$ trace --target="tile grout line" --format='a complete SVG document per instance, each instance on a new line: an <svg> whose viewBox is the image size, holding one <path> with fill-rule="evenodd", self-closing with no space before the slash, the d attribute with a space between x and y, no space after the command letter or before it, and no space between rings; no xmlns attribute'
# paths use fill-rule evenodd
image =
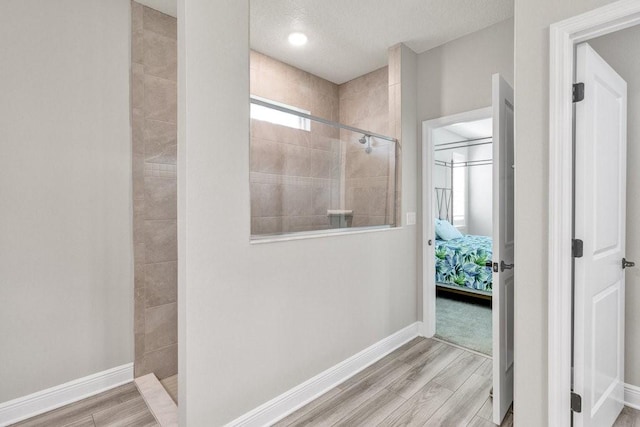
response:
<svg viewBox="0 0 640 427"><path fill-rule="evenodd" d="M169 122L168 121L151 118L146 118L145 116L145 119L146 121L155 122L166 124L177 125L177 123ZM143 109L142 108L138 108L136 109L141 111L140 112L144 113Z"/></svg>
<svg viewBox="0 0 640 427"><path fill-rule="evenodd" d="M145 353L144 356L148 355L148 354L156 352L167 349L170 347L175 346L177 345L177 341L176 343L169 344L165 346L161 347L158 348Z"/></svg>

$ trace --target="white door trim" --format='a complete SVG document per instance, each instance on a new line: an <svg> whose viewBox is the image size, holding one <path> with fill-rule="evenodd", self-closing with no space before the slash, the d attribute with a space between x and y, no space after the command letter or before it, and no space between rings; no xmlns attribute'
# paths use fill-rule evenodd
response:
<svg viewBox="0 0 640 427"><path fill-rule="evenodd" d="M493 117L493 110L490 106L483 108L430 120L422 121L422 231L422 261L423 265L422 292L422 301L423 337L434 337L436 330L436 315L435 306L436 302L435 291L435 285L434 246L427 246L427 242L435 236L433 208L432 204L433 200L431 189L433 188L433 149L432 130L457 123L480 120Z"/></svg>
<svg viewBox="0 0 640 427"><path fill-rule="evenodd" d="M571 285L572 193L573 160L572 141L573 137L572 118L573 113L572 90L574 71L574 46L587 40L640 24L640 0L622 0L554 24L550 28L550 95L549 122L550 132L549 163L549 229L548 288L548 425L562 427L570 425L571 355L572 294Z"/></svg>

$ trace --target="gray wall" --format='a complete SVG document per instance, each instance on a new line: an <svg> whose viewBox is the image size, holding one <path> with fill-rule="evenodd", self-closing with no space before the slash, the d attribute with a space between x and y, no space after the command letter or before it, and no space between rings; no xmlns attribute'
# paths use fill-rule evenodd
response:
<svg viewBox="0 0 640 427"><path fill-rule="evenodd" d="M133 361L133 283L131 185L131 145L129 112L130 8L128 0L67 0L63 2L36 0L0 1L0 81L2 97L0 108L0 283L0 402L15 398Z"/></svg>
<svg viewBox="0 0 640 427"><path fill-rule="evenodd" d="M640 121L636 119L640 116L640 42L640 25L593 40L588 42L628 83L628 116L627 187L626 258L635 261L640 261L640 194L638 187L640 180L640 169L636 166L640 164ZM640 385L640 316L640 268L626 269L626 297L625 382L636 386Z"/></svg>
<svg viewBox="0 0 640 427"><path fill-rule="evenodd" d="M422 121L490 106L492 101L491 76L495 73L500 73L509 83L513 82L513 45L514 21L510 19L442 45L418 55L418 114L419 126Z"/></svg>
<svg viewBox="0 0 640 427"><path fill-rule="evenodd" d="M422 121L491 106L492 84L491 78L494 73L499 73L505 77L508 82L513 82L514 70L513 48L514 44L514 20L510 19L445 44L418 55L417 97L417 135L422 135ZM419 286L419 313L422 318L422 292ZM418 266L418 279L422 284L422 262ZM422 170L418 175L414 179L418 182L422 182ZM422 248L418 245L418 257L422 260ZM421 205L422 190L418 194L420 207ZM421 142L418 146L420 160L421 158Z"/></svg>
<svg viewBox="0 0 640 427"><path fill-rule="evenodd" d="M256 245L250 245L249 176L249 103L248 1L188 0L179 3L179 146L178 150L179 304L179 405L181 425L221 425L246 412L406 326L416 321L416 226L412 226L376 232ZM417 171L415 104L415 58L405 51L402 88L404 117L402 211L416 211Z"/></svg>
<svg viewBox="0 0 640 427"><path fill-rule="evenodd" d="M515 396L514 413L516 426L543 426L547 424L547 368L547 336L548 230L548 214L549 62L549 28L551 24L611 2L610 0L515 0L515 64L517 71L515 78L515 145L516 166L515 209L516 218L515 229L516 247L515 258L516 272L515 309L518 314L515 325Z"/></svg>

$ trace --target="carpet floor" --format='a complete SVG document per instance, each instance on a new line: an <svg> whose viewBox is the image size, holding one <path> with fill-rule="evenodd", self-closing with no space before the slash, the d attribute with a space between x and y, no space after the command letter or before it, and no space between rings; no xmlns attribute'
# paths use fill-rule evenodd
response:
<svg viewBox="0 0 640 427"><path fill-rule="evenodd" d="M439 293L436 299L436 337L448 342L491 356L492 352L492 313L489 301L477 301L462 297L443 295Z"/></svg>

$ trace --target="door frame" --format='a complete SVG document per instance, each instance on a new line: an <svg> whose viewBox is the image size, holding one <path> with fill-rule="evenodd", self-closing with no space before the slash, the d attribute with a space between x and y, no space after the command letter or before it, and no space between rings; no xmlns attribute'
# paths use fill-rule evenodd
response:
<svg viewBox="0 0 640 427"><path fill-rule="evenodd" d="M550 44L549 165L548 304L548 425L563 427L571 425L570 397L571 387L572 318L572 263L571 248L573 213L572 201L573 195L573 115L572 86L574 79L575 44L640 24L640 0L621 0L554 24L550 26Z"/></svg>
<svg viewBox="0 0 640 427"><path fill-rule="evenodd" d="M426 246L429 239L434 240L435 233L433 209L433 197L432 193L433 183L434 142L432 136L433 130L460 122L480 120L493 117L493 110L491 106L425 121L422 122L422 244L422 269L423 273L422 282L422 301L423 337L434 337L436 330L436 296L434 250L434 245Z"/></svg>

